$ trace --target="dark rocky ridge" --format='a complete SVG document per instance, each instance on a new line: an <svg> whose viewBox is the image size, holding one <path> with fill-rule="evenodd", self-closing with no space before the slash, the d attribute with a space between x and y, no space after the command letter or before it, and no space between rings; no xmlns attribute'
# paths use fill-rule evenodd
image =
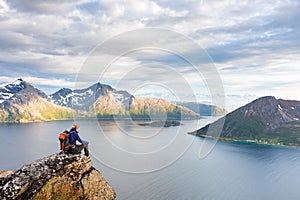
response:
<svg viewBox="0 0 300 200"><path fill-rule="evenodd" d="M225 116L225 122L221 133L220 138L226 140L253 140L265 143L279 144L300 146L300 106L300 101L277 99L272 96L266 96L255 100L252 102L244 106L239 108ZM206 133L210 125L208 125L196 131L191 133L200 136L206 135Z"/></svg>
<svg viewBox="0 0 300 200"><path fill-rule="evenodd" d="M23 166L21 169L4 177L0 178L0 198L3 199L115 199L116 195L114 190L106 181L99 171L92 167L92 163L89 157L81 155L54 154L48 157L44 158Z"/></svg>

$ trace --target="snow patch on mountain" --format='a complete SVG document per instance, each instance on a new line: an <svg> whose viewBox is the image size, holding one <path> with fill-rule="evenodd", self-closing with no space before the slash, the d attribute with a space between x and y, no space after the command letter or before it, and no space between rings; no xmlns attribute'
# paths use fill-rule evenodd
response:
<svg viewBox="0 0 300 200"><path fill-rule="evenodd" d="M14 95L25 88L25 83L22 79L18 79L10 84L4 86L0 88L0 104L7 100L11 99Z"/></svg>
<svg viewBox="0 0 300 200"><path fill-rule="evenodd" d="M64 88L53 94L49 96L52 100L52 102L58 105L72 108L82 110L88 110L98 98L100 96L106 95L107 93L115 91L114 89L109 86L104 84L97 83L85 89L79 89L73 90Z"/></svg>
<svg viewBox="0 0 300 200"><path fill-rule="evenodd" d="M129 101L131 96L130 94L125 91L115 91L117 92L112 92L112 96L114 101L117 103L124 104L124 103Z"/></svg>

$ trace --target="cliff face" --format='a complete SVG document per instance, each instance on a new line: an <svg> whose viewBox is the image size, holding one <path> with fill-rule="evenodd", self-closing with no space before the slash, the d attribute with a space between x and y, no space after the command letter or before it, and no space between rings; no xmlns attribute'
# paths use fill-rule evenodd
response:
<svg viewBox="0 0 300 200"><path fill-rule="evenodd" d="M0 199L36 199L34 200L43 199L116 199L116 194L114 190L107 182L100 172L93 168L91 160L87 157L82 155L55 154L48 157L44 158L23 166L21 169L13 173L8 173L8 175L0 178Z"/></svg>

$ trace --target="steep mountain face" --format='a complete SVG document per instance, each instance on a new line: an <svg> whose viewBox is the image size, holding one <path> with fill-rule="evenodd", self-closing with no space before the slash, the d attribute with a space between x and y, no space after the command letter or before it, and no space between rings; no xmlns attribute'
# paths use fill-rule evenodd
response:
<svg viewBox="0 0 300 200"><path fill-rule="evenodd" d="M104 96L111 92L115 92L115 89L108 85L97 83L85 89L79 89L73 90L65 88L62 89L51 95L49 96L52 100L52 102L58 105L67 107L72 108L78 110L89 110L90 108L99 97Z"/></svg>
<svg viewBox="0 0 300 200"><path fill-rule="evenodd" d="M296 101L277 99L271 96L267 96L258 99L232 112L225 116L225 123L220 137L224 139L241 140L255 140L259 142L293 145L300 145L300 101ZM206 135L209 125L198 130L192 133L199 136Z"/></svg>
<svg viewBox="0 0 300 200"><path fill-rule="evenodd" d="M122 117L143 118L149 119L150 117L159 118L166 116L169 118L195 118L200 117L196 113L182 106L177 106L172 103L162 99L148 98L142 98L136 97L132 95L125 91L118 91L111 87L103 84L98 83L88 88L79 90L62 89L55 93L50 96L53 102L59 105L69 107L78 110L82 110L87 111L89 116L96 116L100 118L110 118L114 116Z"/></svg>
<svg viewBox="0 0 300 200"><path fill-rule="evenodd" d="M30 200L49 199L91 199L98 200L108 199L112 200L116 198L116 194L114 190L107 182L101 173L93 167L90 158L82 155L55 154L50 156L43 158L23 166L22 168L14 172L12 171L6 173L2 171L0 181L0 199L26 199Z"/></svg>
<svg viewBox="0 0 300 200"><path fill-rule="evenodd" d="M184 107L188 108L193 111L199 114L201 115L199 116L219 116L227 114L227 112L225 109L212 105L205 104L201 103L193 102L175 102L176 105L184 106Z"/></svg>
<svg viewBox="0 0 300 200"><path fill-rule="evenodd" d="M63 119L72 117L73 113L71 109L66 108L58 106L50 102L50 98L44 93L21 79L18 80L1 88L0 89L0 122L22 122L43 121L48 120Z"/></svg>

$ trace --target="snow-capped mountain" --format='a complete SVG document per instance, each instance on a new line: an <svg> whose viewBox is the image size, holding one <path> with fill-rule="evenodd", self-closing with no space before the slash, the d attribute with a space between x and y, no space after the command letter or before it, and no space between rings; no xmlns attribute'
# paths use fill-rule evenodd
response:
<svg viewBox="0 0 300 200"><path fill-rule="evenodd" d="M46 94L39 90L35 88L26 82L21 79L17 79L17 80L11 83L0 88L0 104L4 102L12 99L16 94L25 89L27 89L28 92L32 92L36 93L40 96L47 99L48 98Z"/></svg>
<svg viewBox="0 0 300 200"><path fill-rule="evenodd" d="M58 105L67 107L79 110L86 110L86 111L90 110L93 106L93 105L97 100L100 97L111 95L113 99L114 99L116 103L124 103L129 100L129 99L131 95L125 91L117 91L113 88L111 86L99 83L97 83L85 89L77 89L73 90L66 88L61 89L55 93L50 95L52 102Z"/></svg>
<svg viewBox="0 0 300 200"><path fill-rule="evenodd" d="M0 88L0 122L22 122L43 121L48 120L63 119L72 117L73 113L71 109L62 107L54 104L51 102L49 97L43 92L22 79L18 79L12 83L6 85Z"/></svg>

